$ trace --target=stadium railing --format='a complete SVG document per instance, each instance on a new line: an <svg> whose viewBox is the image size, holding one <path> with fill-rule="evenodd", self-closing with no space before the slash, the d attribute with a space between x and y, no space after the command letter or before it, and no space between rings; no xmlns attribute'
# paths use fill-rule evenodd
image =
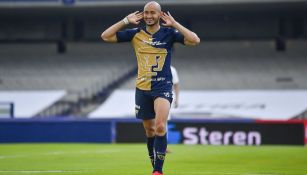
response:
<svg viewBox="0 0 307 175"><path fill-rule="evenodd" d="M0 102L0 118L14 118L14 103L10 102Z"/></svg>

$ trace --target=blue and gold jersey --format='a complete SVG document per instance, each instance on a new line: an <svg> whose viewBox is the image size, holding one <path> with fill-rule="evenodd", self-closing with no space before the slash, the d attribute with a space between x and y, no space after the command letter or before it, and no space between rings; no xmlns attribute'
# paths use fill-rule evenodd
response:
<svg viewBox="0 0 307 175"><path fill-rule="evenodd" d="M184 43L184 39L183 35L173 28L161 27L157 32L151 35L145 28L141 28L127 29L116 33L117 38L118 42L126 42L130 41L134 48L137 60L138 68L138 73L136 83L136 87L142 90L165 91L170 91L172 88L172 76L170 67L171 63L171 57L173 44L176 42Z"/></svg>

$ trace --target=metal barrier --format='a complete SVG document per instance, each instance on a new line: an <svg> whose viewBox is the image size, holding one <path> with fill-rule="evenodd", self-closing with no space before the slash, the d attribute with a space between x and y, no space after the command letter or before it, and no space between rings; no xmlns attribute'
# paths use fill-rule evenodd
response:
<svg viewBox="0 0 307 175"><path fill-rule="evenodd" d="M12 102L0 102L0 118L14 118L14 103Z"/></svg>

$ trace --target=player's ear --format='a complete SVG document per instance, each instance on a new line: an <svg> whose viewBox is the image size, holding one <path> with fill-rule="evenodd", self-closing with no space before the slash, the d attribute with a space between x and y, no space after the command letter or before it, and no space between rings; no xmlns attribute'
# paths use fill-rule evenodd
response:
<svg viewBox="0 0 307 175"><path fill-rule="evenodd" d="M161 18L163 14L163 11L160 11L159 16Z"/></svg>

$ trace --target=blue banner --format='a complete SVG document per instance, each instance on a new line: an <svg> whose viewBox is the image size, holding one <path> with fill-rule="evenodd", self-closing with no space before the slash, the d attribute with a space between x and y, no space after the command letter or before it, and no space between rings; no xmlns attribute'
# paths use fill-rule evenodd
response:
<svg viewBox="0 0 307 175"><path fill-rule="evenodd" d="M108 121L92 120L69 120L65 121L61 120L18 120L13 120L0 121L0 143L7 143L30 142L58 142L91 143L112 143L112 122Z"/></svg>

